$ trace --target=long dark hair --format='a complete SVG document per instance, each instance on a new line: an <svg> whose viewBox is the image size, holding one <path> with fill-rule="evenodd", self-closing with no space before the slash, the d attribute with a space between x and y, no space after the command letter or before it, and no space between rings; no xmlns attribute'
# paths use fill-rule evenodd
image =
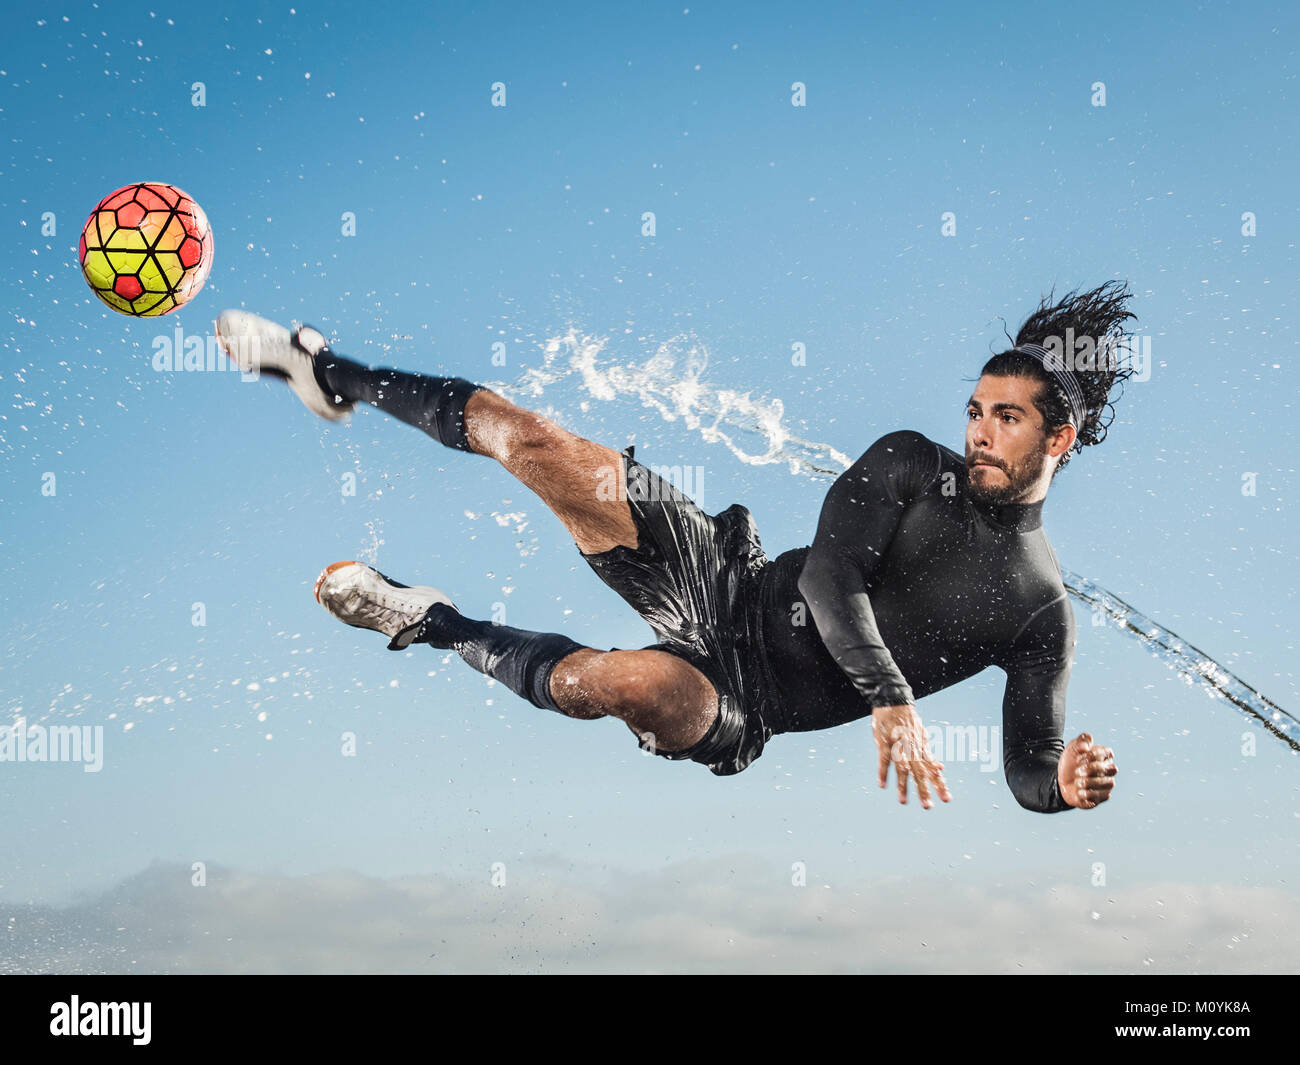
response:
<svg viewBox="0 0 1300 1065"><path fill-rule="evenodd" d="M1132 295L1126 282L1109 281L1087 292L1072 291L1054 303L1054 288L1022 324L1012 342L1013 346L1031 343L1053 348L1053 344L1065 346L1065 337L1090 338L1096 355L1089 365L1079 367L1067 361L1065 369L1074 376L1082 391L1087 410L1082 425L1076 425L1077 438L1072 448L1060 457L1053 476L1067 465L1073 453L1104 441L1114 417L1114 401L1123 395L1123 382L1136 372L1124 349L1125 338L1133 335L1123 327L1126 320L1137 318L1126 306ZM1034 357L1007 349L993 356L983 367L981 374L1026 377L1038 381L1041 386L1035 401L1049 431L1071 421L1070 408L1062 387ZM1118 383L1118 392L1112 397L1111 393Z"/></svg>

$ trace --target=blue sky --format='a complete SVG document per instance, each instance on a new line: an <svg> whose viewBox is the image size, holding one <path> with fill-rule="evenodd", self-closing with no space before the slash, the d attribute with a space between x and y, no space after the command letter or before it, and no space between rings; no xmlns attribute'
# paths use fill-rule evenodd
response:
<svg viewBox="0 0 1300 1065"><path fill-rule="evenodd" d="M541 363L544 342L569 333L602 340L601 366L643 366L657 351L698 368L708 386L783 405L787 431L855 457L885 431L910 427L960 449L963 405L982 360L1046 293L1126 277L1155 368L1121 400L1110 440L1076 458L1050 491L1044 525L1065 567L1099 581L1296 712L1297 277L1296 11L1283 5L1137 11L1108 3L1076 6L672 5L385 5L299 4L250 13L71 5L15 18L0 70L0 213L13 240L0 268L7 302L0 357L0 713L105 728L103 772L66 765L0 765L0 897L18 920L75 902L102 916L116 897L207 863L247 879L340 877L364 910L370 886L403 877L457 884L442 919L477 906L494 862L519 893L550 875L587 886L625 875L704 883L720 868L744 868L738 899L789 885L792 862L839 899L917 877L936 908L952 891L1085 900L1053 916L1083 966L1111 905L1148 930L1153 883L1266 896L1296 920L1296 775L1291 753L1081 610L1068 725L1111 743L1122 771L1115 799L1099 811L1046 817L1019 810L997 772L951 767L952 805L925 812L876 790L870 723L778 739L738 778L642 755L621 723L577 723L533 708L440 651L399 653L330 619L309 594L318 571L333 560L363 556L400 580L442 586L466 609L603 646L640 647L653 635L583 564L556 518L490 460L449 451L372 411L327 428L278 385L222 372L156 373L150 362L156 337L204 333L224 306L318 324L343 352L373 362L512 385ZM169 181L196 197L214 226L216 265L195 302L161 321L131 320L102 307L79 278L74 250L83 218L108 191L137 180ZM601 400L570 375L545 389L536 406L573 430L658 464L703 466L705 509L745 502L771 556L809 542L828 482L742 461L686 424L625 397ZM919 705L926 724L998 725L1002 675L994 670ZM1229 968L1227 919L1186 967ZM503 944L466 945L474 966L513 966ZM594 923L591 942L633 942L626 919ZM808 934L808 906L790 902L787 951ZM537 966L581 966L584 954L549 944ZM290 938L267 964L304 964L310 948ZM117 957L157 958L128 932ZM685 945L653 965L694 965ZM791 106L793 82L807 84L807 107ZM763 964L737 946L736 968ZM176 900L178 927L199 927Z"/></svg>

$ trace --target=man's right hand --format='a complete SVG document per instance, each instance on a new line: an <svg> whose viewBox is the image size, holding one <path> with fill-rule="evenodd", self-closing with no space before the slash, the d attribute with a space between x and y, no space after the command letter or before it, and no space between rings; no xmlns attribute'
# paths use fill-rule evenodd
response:
<svg viewBox="0 0 1300 1065"><path fill-rule="evenodd" d="M913 704L874 708L871 715L879 757L878 766L880 787L886 787L889 767L893 763L896 772L900 803L907 802L907 778L913 776L923 808L928 809L933 805L931 790L932 785L945 803L951 801L951 795L942 775L943 765L933 759L928 749L927 734Z"/></svg>

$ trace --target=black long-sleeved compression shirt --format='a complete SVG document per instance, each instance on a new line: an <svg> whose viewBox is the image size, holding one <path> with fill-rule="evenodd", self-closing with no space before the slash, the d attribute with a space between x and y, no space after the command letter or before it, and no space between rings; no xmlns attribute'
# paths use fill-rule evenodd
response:
<svg viewBox="0 0 1300 1065"><path fill-rule="evenodd" d="M834 483L825 499L813 545L779 555L763 572L762 603L765 653L783 704L773 727L780 732L823 729L863 717L876 707L912 703L996 664L1008 675L1003 703L1003 764L1008 785L1022 807L1043 813L1069 809L1058 790L1057 767L1063 744L1065 697L1075 639L1075 622L1055 555L1041 527L1042 504L987 504L971 497L964 458L914 431L899 431L882 437Z"/></svg>

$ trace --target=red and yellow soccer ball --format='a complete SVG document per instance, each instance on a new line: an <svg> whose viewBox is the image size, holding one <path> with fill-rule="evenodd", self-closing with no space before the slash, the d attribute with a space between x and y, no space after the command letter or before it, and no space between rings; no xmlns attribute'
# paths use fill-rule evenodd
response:
<svg viewBox="0 0 1300 1065"><path fill-rule="evenodd" d="M82 230L79 248L80 264L85 279L97 296L112 309L133 316L157 316L172 312L192 299L206 282L213 260L213 240L210 224L199 205L178 187L149 181L126 186L105 197L91 213Z"/></svg>

